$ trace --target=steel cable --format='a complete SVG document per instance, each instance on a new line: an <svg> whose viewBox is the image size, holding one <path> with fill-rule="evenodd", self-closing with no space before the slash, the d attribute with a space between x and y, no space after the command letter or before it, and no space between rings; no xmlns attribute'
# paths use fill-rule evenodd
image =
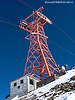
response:
<svg viewBox="0 0 75 100"><path fill-rule="evenodd" d="M0 22L6 23L11 25L18 26L20 26L18 24L8 20L0 17Z"/></svg>
<svg viewBox="0 0 75 100"><path fill-rule="evenodd" d="M75 55L75 54L71 52L63 47L57 44L50 40L48 40L49 42L55 45L60 48L73 55Z"/></svg>

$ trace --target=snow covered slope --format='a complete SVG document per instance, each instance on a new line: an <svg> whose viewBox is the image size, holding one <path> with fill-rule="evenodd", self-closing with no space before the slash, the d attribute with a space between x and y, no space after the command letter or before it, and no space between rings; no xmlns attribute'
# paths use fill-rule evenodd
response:
<svg viewBox="0 0 75 100"><path fill-rule="evenodd" d="M58 77L60 78L48 84L33 91L29 93L22 97L15 99L18 100L75 100L75 69L71 69L73 70L66 71L68 72L64 75L60 77Z"/></svg>

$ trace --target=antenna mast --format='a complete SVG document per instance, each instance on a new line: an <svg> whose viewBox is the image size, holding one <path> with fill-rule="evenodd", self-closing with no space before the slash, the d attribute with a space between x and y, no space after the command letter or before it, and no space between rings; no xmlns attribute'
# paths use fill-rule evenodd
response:
<svg viewBox="0 0 75 100"><path fill-rule="evenodd" d="M48 48L47 41L48 37L44 35L46 34L45 33L43 27L43 26L46 22L50 24L52 24L52 21L46 17L46 16L42 14L42 11L43 7L41 7L37 10L33 11L33 13L25 19L20 21L20 25L19 26L20 28L25 30L29 32L29 34L24 38L30 40L30 44L28 54L26 63L24 73L24 75L27 74L31 75L35 77L37 77L41 80L51 76L52 75L54 75L56 73L60 73L60 72L57 65L56 64L51 54L51 53Z"/></svg>

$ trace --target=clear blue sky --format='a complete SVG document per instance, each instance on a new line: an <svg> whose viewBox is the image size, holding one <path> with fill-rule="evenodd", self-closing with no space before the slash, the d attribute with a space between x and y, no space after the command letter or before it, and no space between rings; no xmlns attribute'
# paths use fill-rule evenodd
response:
<svg viewBox="0 0 75 100"><path fill-rule="evenodd" d="M21 29L17 26L17 27L15 26L0 22L0 100L4 100L6 95L8 95L10 92L9 82L23 75L26 59L28 51L29 45L29 41L24 39L27 34L27 32ZM63 30L75 41L75 4L74 0L69 0L72 1L73 1L73 4L45 4L45 0L24 0L27 2L33 6L33 7L37 9L42 6L44 7L43 12L44 14L56 24ZM28 7L21 3L17 0L0 0L0 17L4 18L11 21L19 24L20 20L23 19L24 19L32 13L32 9L28 8ZM60 31L53 25L49 25L48 22L46 25L45 23L44 30L45 32L48 37L48 39L56 43L75 54L75 43L74 43ZM67 52L53 44L48 41L49 50L50 50L57 64L60 64L60 66L67 64L71 67L74 65L75 65L75 55L73 55Z"/></svg>

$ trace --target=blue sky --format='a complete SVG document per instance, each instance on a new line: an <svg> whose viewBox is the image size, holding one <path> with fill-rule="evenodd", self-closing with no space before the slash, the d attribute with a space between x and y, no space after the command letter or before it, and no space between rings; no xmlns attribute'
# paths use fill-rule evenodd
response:
<svg viewBox="0 0 75 100"><path fill-rule="evenodd" d="M17 26L15 26L8 24L0 22L0 100L4 100L6 95L8 95L10 92L10 87L9 82L23 75L24 71L25 64L28 50L29 46L29 41L24 39L27 34L27 32L21 29ZM63 30L75 41L75 4L74 0L69 0L72 1L73 1L73 4L49 4L51 3L47 4L46 5L45 0L24 0L27 2L33 6L33 7L37 9L42 6L44 7L43 11L43 15L44 14L50 19ZM17 0L0 0L0 17L1 17L16 23L19 24L20 20L23 19L24 19L32 13L32 9L31 9L25 5L21 3ZM74 54L75 54L75 43L73 42L64 34L53 25L49 25L47 22L44 26L44 30L47 37L48 35L48 39L63 47L68 50ZM51 52L57 64L60 64L60 66L67 64L71 67L74 65L75 65L75 55L73 55L67 52L53 44L48 41L48 45L49 49Z"/></svg>

